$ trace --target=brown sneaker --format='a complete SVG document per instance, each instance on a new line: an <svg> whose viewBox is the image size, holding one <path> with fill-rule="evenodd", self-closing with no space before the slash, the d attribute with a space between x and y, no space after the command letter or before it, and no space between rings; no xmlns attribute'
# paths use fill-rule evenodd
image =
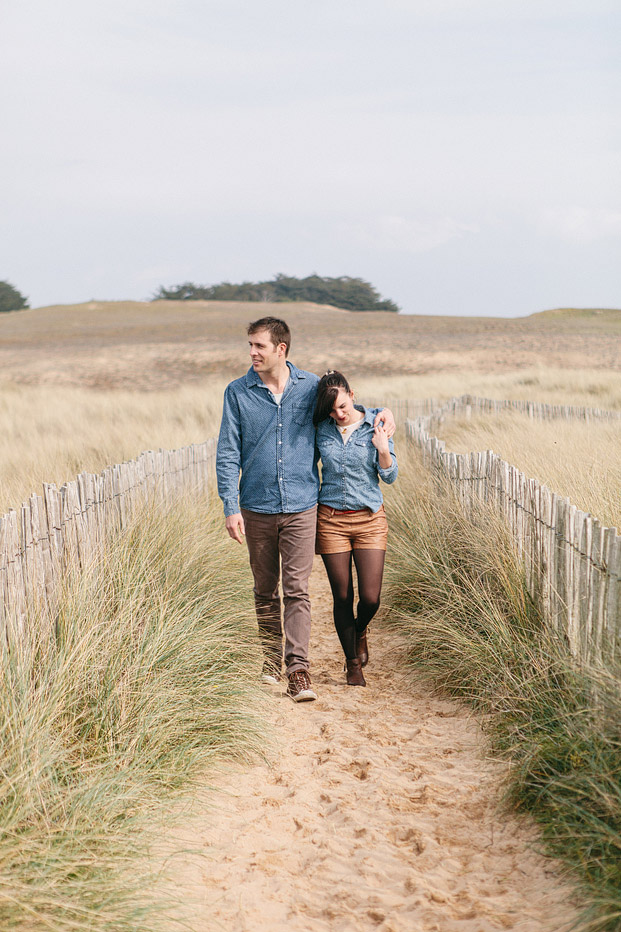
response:
<svg viewBox="0 0 621 932"><path fill-rule="evenodd" d="M367 629L365 629L362 634L358 635L357 642L357 656L361 663L362 667L367 666L369 658L367 640Z"/></svg>
<svg viewBox="0 0 621 932"><path fill-rule="evenodd" d="M295 702L317 700L317 694L312 690L310 675L306 670L299 670L289 674L288 679L287 695Z"/></svg>

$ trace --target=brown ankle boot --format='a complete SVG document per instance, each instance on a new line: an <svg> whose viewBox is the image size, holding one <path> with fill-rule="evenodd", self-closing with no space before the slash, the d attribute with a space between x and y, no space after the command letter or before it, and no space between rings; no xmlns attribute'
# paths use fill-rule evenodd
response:
<svg viewBox="0 0 621 932"><path fill-rule="evenodd" d="M362 668L368 664L369 657L368 655L367 634L367 628L357 637L357 656L361 663Z"/></svg>
<svg viewBox="0 0 621 932"><path fill-rule="evenodd" d="M346 677L347 685L358 686L366 686L366 682L363 675L361 662L359 658L351 659L346 659Z"/></svg>

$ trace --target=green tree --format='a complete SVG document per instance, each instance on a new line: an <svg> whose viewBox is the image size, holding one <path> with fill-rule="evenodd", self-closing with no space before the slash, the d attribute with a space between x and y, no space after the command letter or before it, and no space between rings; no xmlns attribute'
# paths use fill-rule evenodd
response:
<svg viewBox="0 0 621 932"><path fill-rule="evenodd" d="M7 281L0 281L0 312L8 312L28 308L29 306L27 299L13 286Z"/></svg>
<svg viewBox="0 0 621 932"><path fill-rule="evenodd" d="M161 286L152 300L204 300L237 301L309 302L321 304L328 304L351 311L379 311L398 312L399 308L392 300L383 300L375 288L364 279L345 276L336 278L322 277L315 274L302 279L280 273L274 280L255 283L247 282L236 284L225 282L210 286L186 283L168 288Z"/></svg>
<svg viewBox="0 0 621 932"><path fill-rule="evenodd" d="M206 300L210 299L210 288L206 286L198 286L190 282L185 283L167 288L161 286L151 300L175 300L179 301L194 300Z"/></svg>

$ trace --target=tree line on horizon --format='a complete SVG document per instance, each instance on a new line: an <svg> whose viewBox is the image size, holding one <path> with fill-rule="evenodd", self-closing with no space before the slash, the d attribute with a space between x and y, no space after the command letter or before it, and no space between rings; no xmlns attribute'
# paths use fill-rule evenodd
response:
<svg viewBox="0 0 621 932"><path fill-rule="evenodd" d="M398 305L389 299L382 299L378 291L368 282L360 278L345 276L333 278L316 275L300 278L279 274L272 281L235 283L224 282L213 285L199 285L189 282L167 288L161 285L151 300L170 300L183 301L200 300L221 301L306 302L332 305L339 308L352 311L384 311L398 313L400 309Z"/></svg>

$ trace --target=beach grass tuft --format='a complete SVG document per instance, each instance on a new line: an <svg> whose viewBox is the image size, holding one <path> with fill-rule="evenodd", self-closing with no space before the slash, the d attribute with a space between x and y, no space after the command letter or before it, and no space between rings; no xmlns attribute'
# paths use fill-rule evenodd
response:
<svg viewBox="0 0 621 932"><path fill-rule="evenodd" d="M2 769L0 819L0 928L17 932L85 930L127 932L173 928L174 907L154 894L156 877L149 851L162 824L166 824L175 799L205 780L210 768L223 758L250 759L264 754L267 740L258 681L260 668L244 554L223 535L220 516L203 500L184 500L164 509L143 511L107 548L100 560L67 584L54 625L30 617L26 636L3 639L0 652L0 749Z"/></svg>

